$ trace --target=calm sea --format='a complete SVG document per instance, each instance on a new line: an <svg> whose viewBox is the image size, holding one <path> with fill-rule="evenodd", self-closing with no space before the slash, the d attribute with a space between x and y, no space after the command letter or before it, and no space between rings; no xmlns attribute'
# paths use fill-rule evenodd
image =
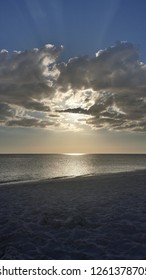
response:
<svg viewBox="0 0 146 280"><path fill-rule="evenodd" d="M112 173L139 170L146 169L146 155L110 155L86 154L78 155L56 154L36 155L32 154L26 155L19 154L15 155L0 155L0 183L13 182L18 181L27 181L45 179L62 177L60 178L69 177L110 173Z"/></svg>

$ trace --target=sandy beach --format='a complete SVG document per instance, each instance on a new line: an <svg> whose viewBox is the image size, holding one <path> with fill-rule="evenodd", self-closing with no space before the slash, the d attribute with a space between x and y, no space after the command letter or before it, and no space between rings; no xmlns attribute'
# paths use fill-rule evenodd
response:
<svg viewBox="0 0 146 280"><path fill-rule="evenodd" d="M94 259L146 259L146 171L139 171L135 172L101 175L94 177L80 177L68 179L61 179L49 180L27 183L3 185L0 186L0 259Z"/></svg>

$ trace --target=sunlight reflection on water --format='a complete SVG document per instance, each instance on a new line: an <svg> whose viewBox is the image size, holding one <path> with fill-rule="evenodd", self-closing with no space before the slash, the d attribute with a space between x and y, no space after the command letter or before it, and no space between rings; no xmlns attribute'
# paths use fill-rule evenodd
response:
<svg viewBox="0 0 146 280"><path fill-rule="evenodd" d="M36 180L43 179L69 176L69 177L89 175L96 174L111 173L129 171L141 169L146 169L146 155L108 155L86 154L81 154L77 153L75 154L60 154L38 155L0 155L0 182L14 181L16 180L20 181L27 180Z"/></svg>

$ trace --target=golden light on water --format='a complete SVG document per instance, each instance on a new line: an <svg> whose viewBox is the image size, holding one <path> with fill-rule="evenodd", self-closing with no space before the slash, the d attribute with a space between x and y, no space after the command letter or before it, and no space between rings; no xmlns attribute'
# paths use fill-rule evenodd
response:
<svg viewBox="0 0 146 280"><path fill-rule="evenodd" d="M75 156L85 155L87 153L64 153L64 155Z"/></svg>

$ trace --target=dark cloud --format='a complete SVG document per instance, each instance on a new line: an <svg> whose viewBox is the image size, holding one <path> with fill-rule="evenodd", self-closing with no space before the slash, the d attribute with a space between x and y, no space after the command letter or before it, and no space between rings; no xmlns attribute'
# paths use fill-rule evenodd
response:
<svg viewBox="0 0 146 280"><path fill-rule="evenodd" d="M8 104L4 103L0 103L0 122L2 122L2 123L9 118L15 116L15 110L11 108Z"/></svg>
<svg viewBox="0 0 146 280"><path fill-rule="evenodd" d="M54 122L43 120L41 120L33 118L23 118L19 119L15 119L11 120L6 123L7 126L24 127L29 127L40 128L44 128L54 125Z"/></svg>
<svg viewBox="0 0 146 280"><path fill-rule="evenodd" d="M69 108L65 110L59 110L57 111L56 109L56 112L65 113L73 113L84 114L88 114L88 110L83 109L79 107L75 108L71 108L73 109Z"/></svg>
<svg viewBox="0 0 146 280"><path fill-rule="evenodd" d="M82 88L90 88L89 81L88 82L89 74L89 67L90 61L88 57L76 57L78 58L73 58L69 60L67 64L63 63L57 66L60 73L59 77L57 81L58 86L61 91L66 91L69 89L78 90Z"/></svg>

